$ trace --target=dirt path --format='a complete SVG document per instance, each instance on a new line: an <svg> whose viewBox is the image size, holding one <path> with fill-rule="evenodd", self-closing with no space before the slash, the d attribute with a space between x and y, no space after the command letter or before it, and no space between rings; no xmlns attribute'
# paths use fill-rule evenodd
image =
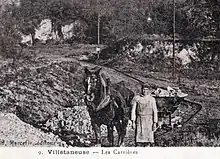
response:
<svg viewBox="0 0 220 159"><path fill-rule="evenodd" d="M58 55L53 56L49 55L45 57L49 58L52 62L63 62L61 61L70 62L76 62L80 63L81 66L91 68L98 67L102 67L102 71L100 72L104 72L106 75L106 76L110 78L112 83L117 83L121 81L125 81L126 85L131 89L136 92L139 92L140 90L141 81L145 83L149 83L150 85L158 87L165 88L168 86L175 87L177 87L177 84L175 84L171 81L163 81L159 79L155 79L142 77L137 75L133 75L129 74L127 75L118 71L114 69L105 67L82 61L78 60L80 58L76 57L70 57L72 58L65 57L61 57Z"/></svg>

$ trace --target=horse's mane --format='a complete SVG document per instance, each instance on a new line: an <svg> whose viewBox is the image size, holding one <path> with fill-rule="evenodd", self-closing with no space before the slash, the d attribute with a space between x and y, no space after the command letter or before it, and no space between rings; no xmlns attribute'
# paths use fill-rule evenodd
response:
<svg viewBox="0 0 220 159"><path fill-rule="evenodd" d="M100 76L101 89L100 87L101 90L99 91L101 91L100 96L103 101L106 97L107 95L107 87L108 83L107 82L107 78L105 74L104 73L100 73L99 77Z"/></svg>
<svg viewBox="0 0 220 159"><path fill-rule="evenodd" d="M100 76L100 80L102 85L105 87L107 86L107 79L105 74L103 73L101 73Z"/></svg>

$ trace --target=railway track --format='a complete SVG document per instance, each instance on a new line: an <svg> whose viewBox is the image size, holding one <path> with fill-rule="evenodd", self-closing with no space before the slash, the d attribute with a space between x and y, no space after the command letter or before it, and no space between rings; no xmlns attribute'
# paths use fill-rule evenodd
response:
<svg viewBox="0 0 220 159"><path fill-rule="evenodd" d="M182 116L183 121L182 124L183 125L187 124L192 119L200 112L202 108L202 104L194 101L188 100L190 99L185 98L181 103L181 104L178 108L183 111Z"/></svg>

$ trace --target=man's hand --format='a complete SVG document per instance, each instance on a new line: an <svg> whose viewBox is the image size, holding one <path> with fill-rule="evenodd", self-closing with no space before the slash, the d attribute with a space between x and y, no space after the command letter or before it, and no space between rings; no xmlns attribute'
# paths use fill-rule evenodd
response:
<svg viewBox="0 0 220 159"><path fill-rule="evenodd" d="M130 119L128 122L128 127L132 127L132 121Z"/></svg>
<svg viewBox="0 0 220 159"><path fill-rule="evenodd" d="M132 129L135 129L136 126L135 121L132 121Z"/></svg>
<svg viewBox="0 0 220 159"><path fill-rule="evenodd" d="M152 127L153 131L156 131L157 127L157 123L153 123L153 129Z"/></svg>
<svg viewBox="0 0 220 159"><path fill-rule="evenodd" d="M133 130L135 127L135 122L131 120L129 120L128 123L128 127L131 127Z"/></svg>

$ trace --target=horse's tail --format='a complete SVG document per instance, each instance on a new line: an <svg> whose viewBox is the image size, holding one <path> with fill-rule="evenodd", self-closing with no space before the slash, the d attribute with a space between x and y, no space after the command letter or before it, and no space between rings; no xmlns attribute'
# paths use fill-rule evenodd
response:
<svg viewBox="0 0 220 159"><path fill-rule="evenodd" d="M135 93L129 89L128 97L126 98L128 98L127 101L127 111L128 113L127 114L130 120L131 118L132 105L132 101L135 95Z"/></svg>
<svg viewBox="0 0 220 159"><path fill-rule="evenodd" d="M131 113L132 105L131 105L134 95L135 95L133 91L132 91L126 87L123 87L118 90L120 91L118 91L122 99L123 103L122 106L123 104L123 114L125 117L130 119L131 117Z"/></svg>
<svg viewBox="0 0 220 159"><path fill-rule="evenodd" d="M121 81L121 82L114 84L114 88L118 91L119 91L125 101L125 113L129 118L131 114L132 104L131 104L133 99L135 95L135 94L132 90L127 87L126 86L125 81Z"/></svg>

